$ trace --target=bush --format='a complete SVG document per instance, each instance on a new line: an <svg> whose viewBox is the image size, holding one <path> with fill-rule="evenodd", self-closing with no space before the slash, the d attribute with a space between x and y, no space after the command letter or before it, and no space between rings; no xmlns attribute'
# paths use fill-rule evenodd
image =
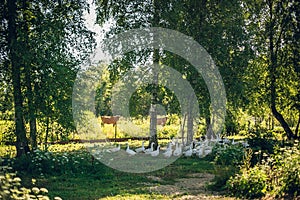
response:
<svg viewBox="0 0 300 200"><path fill-rule="evenodd" d="M94 168L93 164L99 164L99 162L94 162L90 153L84 149L80 149L68 152L64 152L67 148L72 149L72 143L67 145L53 145L54 147L49 146L49 150L52 150L56 152L47 151L43 151L38 149L33 152L28 154L21 157L12 159L13 163L12 166L14 170L36 175L40 176L51 175L69 174L90 172Z"/></svg>
<svg viewBox="0 0 300 200"><path fill-rule="evenodd" d="M271 178L274 180L274 184L278 183L276 190L272 192L276 194L276 195L281 196L285 196L285 195L294 197L296 196L300 196L300 145L297 140L292 147L288 147L277 149L275 156L268 160L267 164L270 166L274 166L272 170ZM276 180L280 180L279 182Z"/></svg>
<svg viewBox="0 0 300 200"><path fill-rule="evenodd" d="M282 148L278 148L274 150L274 154L265 157L261 164L257 164L252 168L250 168L250 159L247 160L244 165L241 169L240 172L233 177L231 177L227 183L228 189L235 195L244 197L249 198L254 198L261 197L267 194L275 197L276 198L286 197L287 196L293 198L298 197L300 194L300 146L297 140L291 147L289 146Z"/></svg>
<svg viewBox="0 0 300 200"><path fill-rule="evenodd" d="M213 180L215 182L210 186L212 190L221 191L225 189L226 189L226 184L228 180L238 172L238 168L234 166L228 165L230 166L220 165L216 165L214 166L215 172L214 171L215 176Z"/></svg>
<svg viewBox="0 0 300 200"><path fill-rule="evenodd" d="M15 129L15 128L13 123L7 122L6 127L5 127L3 132L1 133L0 134L0 143L6 145L14 144L16 142Z"/></svg>
<svg viewBox="0 0 300 200"><path fill-rule="evenodd" d="M51 199L47 196L48 190L45 188L39 188L34 186L30 189L23 187L21 183L21 179L15 174L17 173L11 173L12 168L6 165L3 165L3 161L0 157L0 165L1 163L0 172L0 199L33 199L46 200ZM33 186L35 184L34 180L33 182Z"/></svg>
<svg viewBox="0 0 300 200"><path fill-rule="evenodd" d="M31 189L26 188L21 185L21 179L18 177L13 173L5 173L4 175L0 175L0 199L33 199L46 200L51 199L47 196L48 190L45 188L32 187Z"/></svg>
<svg viewBox="0 0 300 200"><path fill-rule="evenodd" d="M214 146L212 154L210 155L210 159L213 159L215 171L214 185L212 185L212 188L216 190L223 190L229 178L235 174L239 170L239 166L243 163L243 158L245 154L245 150L242 145L238 144L240 145L228 145L224 146L220 145L216 145Z"/></svg>
<svg viewBox="0 0 300 200"><path fill-rule="evenodd" d="M176 137L179 130L179 126L173 125L166 125L168 126L164 126L162 129L158 130L158 137L161 138L171 138Z"/></svg>
<svg viewBox="0 0 300 200"><path fill-rule="evenodd" d="M248 169L250 170L243 169L240 174L235 175L235 176L230 178L227 183L227 188L231 191L234 196L241 197L251 198L252 199L261 197L265 195L267 186L267 181L268 179L266 174L264 170L256 166L256 167Z"/></svg>
<svg viewBox="0 0 300 200"><path fill-rule="evenodd" d="M243 163L243 159L244 155L245 155L243 146L239 144L240 145L230 145L226 147L224 147L220 145L216 145L213 150L213 154L215 155L214 159L214 163L217 165L231 165L235 166L239 165Z"/></svg>
<svg viewBox="0 0 300 200"><path fill-rule="evenodd" d="M270 132L269 132L262 134L263 133L256 134L258 135L252 135L248 141L248 142L250 146L253 150L255 152L259 152L252 157L251 161L252 167L263 159L261 155L264 154L274 154L274 151L276 147L281 145L281 143L277 140L275 140L272 133Z"/></svg>

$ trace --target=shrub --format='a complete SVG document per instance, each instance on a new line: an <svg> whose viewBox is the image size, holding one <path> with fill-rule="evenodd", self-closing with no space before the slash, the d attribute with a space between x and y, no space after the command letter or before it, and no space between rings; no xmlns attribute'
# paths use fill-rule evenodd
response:
<svg viewBox="0 0 300 200"><path fill-rule="evenodd" d="M158 130L158 137L161 138L171 138L176 137L179 130L179 126L173 125L166 125L168 126L164 126L162 129Z"/></svg>
<svg viewBox="0 0 300 200"><path fill-rule="evenodd" d="M9 122L7 122L6 127L5 127L3 132L1 133L0 134L0 143L5 145L9 145L14 144L15 141L16 143L15 129L14 124Z"/></svg>
<svg viewBox="0 0 300 200"><path fill-rule="evenodd" d="M276 190L272 192L279 196L284 196L286 195L295 197L300 195L300 145L298 141L296 141L293 146L284 148L276 149L276 153L272 158L268 160L267 164L270 166L273 166L271 177L274 181L273 182L278 184Z"/></svg>
<svg viewBox="0 0 300 200"><path fill-rule="evenodd" d="M235 166L239 165L243 163L243 159L244 155L245 155L243 146L239 144L240 145L230 145L226 147L224 147L220 145L216 145L213 150L214 155L215 153L214 163L218 165L231 165Z"/></svg>
<svg viewBox="0 0 300 200"><path fill-rule="evenodd" d="M220 145L215 145L212 154L210 155L210 159L213 159L215 171L214 185L212 185L212 189L223 190L225 185L229 178L235 174L239 170L239 166L243 163L243 158L245 154L245 150L242 145L228 145L224 146Z"/></svg>
<svg viewBox="0 0 300 200"><path fill-rule="evenodd" d="M0 199L33 199L46 200L51 199L47 196L48 190L44 188L33 187L30 189L23 187L21 183L21 179L18 177L13 173L5 173L2 175L0 175Z"/></svg>
<svg viewBox="0 0 300 200"><path fill-rule="evenodd" d="M275 148L273 155L269 155L265 157L261 164L256 164L254 167L250 168L250 158L248 158L244 165L239 172L239 173L229 179L227 183L227 187L234 195L249 198L254 198L261 197L267 194L279 198L288 196L289 197L294 198L300 195L300 146L298 140L291 146L287 146L283 148Z"/></svg>
<svg viewBox="0 0 300 200"><path fill-rule="evenodd" d="M253 168L248 169L250 170L243 169L240 174L238 174L230 178L227 183L227 188L231 191L234 196L241 197L251 198L252 199L261 197L265 195L267 186L267 181L268 179L266 174L264 170L257 166Z"/></svg>
<svg viewBox="0 0 300 200"><path fill-rule="evenodd" d="M55 152L47 151L42 151L38 149L33 152L23 156L19 158L14 158L12 167L17 171L23 171L31 174L43 176L48 174L53 175L53 174L57 175L62 174L73 174L78 172L82 173L89 172L93 169L93 165L99 162L93 162L90 154L85 150L80 149L68 152L62 152L67 151L66 148L69 148L69 151L72 147L72 143L68 145L62 145L48 148L56 151Z"/></svg>
<svg viewBox="0 0 300 200"><path fill-rule="evenodd" d="M1 163L0 172L0 199L33 199L46 200L51 199L47 196L48 190L45 188L39 188L34 186L30 189L23 187L21 183L21 179L15 174L17 173L11 173L12 168L6 165L2 165L3 161L0 157L0 165ZM35 184L34 181L33 184Z"/></svg>

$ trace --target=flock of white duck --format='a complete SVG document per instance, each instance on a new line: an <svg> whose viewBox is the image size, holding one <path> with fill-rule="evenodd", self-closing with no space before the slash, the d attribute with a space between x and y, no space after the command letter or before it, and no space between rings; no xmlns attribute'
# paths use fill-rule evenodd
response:
<svg viewBox="0 0 300 200"><path fill-rule="evenodd" d="M167 146L165 150L161 152L160 145L159 145L155 151L154 147L154 143L150 144L150 148L145 148L144 144L144 140L142 143L142 146L133 150L134 149L130 149L128 142L127 143L126 153L131 156L141 153L155 157L159 155L160 153L166 158L170 158L168 157L174 156L178 157L182 155L186 157L190 157L193 155L195 155L200 158L204 157L211 153L212 153L213 146L218 143L219 144L224 146L225 149L229 144L233 145L240 144L244 146L244 147L248 147L249 145L247 141L243 141L235 142L234 140L230 140L226 138L221 138L223 139L214 139L210 140L206 139L202 141L195 141L195 140L189 145L183 146L183 144L178 142L178 139L170 141ZM121 147L119 143L118 146L114 148L110 149L106 151L112 153L117 152L121 150Z"/></svg>

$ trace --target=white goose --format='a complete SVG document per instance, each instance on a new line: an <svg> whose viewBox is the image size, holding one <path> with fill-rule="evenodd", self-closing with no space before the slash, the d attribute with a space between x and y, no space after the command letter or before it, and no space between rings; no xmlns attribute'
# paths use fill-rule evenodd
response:
<svg viewBox="0 0 300 200"><path fill-rule="evenodd" d="M143 140L142 145L143 146L134 150L138 153L145 151L144 142Z"/></svg>
<svg viewBox="0 0 300 200"><path fill-rule="evenodd" d="M194 143L196 142L193 141L190 143L191 144L184 147L184 151L188 151L189 149L194 147Z"/></svg>
<svg viewBox="0 0 300 200"><path fill-rule="evenodd" d="M149 153L153 152L154 142L152 142L150 148L144 150L145 154L151 154Z"/></svg>
<svg viewBox="0 0 300 200"><path fill-rule="evenodd" d="M247 140L245 141L243 141L242 144L244 148L246 148L250 146Z"/></svg>
<svg viewBox="0 0 300 200"><path fill-rule="evenodd" d="M119 146L108 150L108 152L114 153L112 152L118 152L120 149L120 144L117 145Z"/></svg>
<svg viewBox="0 0 300 200"><path fill-rule="evenodd" d="M173 152L172 147L172 143L171 142L169 143L168 144L166 151L163 153L164 157L168 158L171 157L171 156Z"/></svg>
<svg viewBox="0 0 300 200"><path fill-rule="evenodd" d="M163 153L164 157L168 158L171 157L171 156L173 152L172 148L171 148L169 149L168 149Z"/></svg>
<svg viewBox="0 0 300 200"><path fill-rule="evenodd" d="M132 156L133 155L135 155L137 153L129 148L129 144L127 142L127 146L126 153L127 153Z"/></svg>
<svg viewBox="0 0 300 200"><path fill-rule="evenodd" d="M213 147L211 146L206 146L204 149L204 156L208 156L207 155L212 153L212 151Z"/></svg>
<svg viewBox="0 0 300 200"><path fill-rule="evenodd" d="M231 144L234 145L238 144L237 143L237 141L236 143L234 139L233 139Z"/></svg>
<svg viewBox="0 0 300 200"><path fill-rule="evenodd" d="M182 144L178 145L178 143L176 143L176 148L173 153L174 156L180 156L182 153Z"/></svg>
<svg viewBox="0 0 300 200"><path fill-rule="evenodd" d="M191 146L188 148L190 149L184 152L183 153L184 156L187 157L191 157L193 153L193 150Z"/></svg>
<svg viewBox="0 0 300 200"><path fill-rule="evenodd" d="M198 150L197 148L196 155L200 158L204 157L204 146L200 146L200 147Z"/></svg>
<svg viewBox="0 0 300 200"><path fill-rule="evenodd" d="M159 145L157 148L157 150L153 151L149 154L151 154L151 156L155 157L159 155L159 151L160 147Z"/></svg>

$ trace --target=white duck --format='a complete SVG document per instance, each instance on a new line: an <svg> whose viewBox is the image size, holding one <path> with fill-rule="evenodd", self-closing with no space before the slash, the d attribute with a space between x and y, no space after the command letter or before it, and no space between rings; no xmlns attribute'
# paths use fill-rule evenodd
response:
<svg viewBox="0 0 300 200"><path fill-rule="evenodd" d="M163 152L164 157L168 158L171 157L171 156L173 152L172 148L167 149L164 153Z"/></svg>
<svg viewBox="0 0 300 200"><path fill-rule="evenodd" d="M155 157L159 155L159 151L160 147L159 145L157 148L157 150L153 151L149 154L151 154L151 156Z"/></svg>
<svg viewBox="0 0 300 200"><path fill-rule="evenodd" d="M247 140L245 141L243 141L242 144L244 148L246 148L250 146Z"/></svg>
<svg viewBox="0 0 300 200"><path fill-rule="evenodd" d="M120 149L120 144L117 145L119 146L108 150L108 152L114 153L112 152L118 152Z"/></svg>
<svg viewBox="0 0 300 200"><path fill-rule="evenodd" d="M126 153L127 153L132 156L133 155L135 155L137 153L131 149L130 148L128 143L127 142L127 146Z"/></svg>
<svg viewBox="0 0 300 200"><path fill-rule="evenodd" d="M191 157L193 153L193 150L191 146L188 148L190 149L184 152L183 151L183 155L187 157Z"/></svg>
<svg viewBox="0 0 300 200"><path fill-rule="evenodd" d="M237 141L236 143L234 139L233 139L231 144L234 145L238 144L237 143Z"/></svg>
<svg viewBox="0 0 300 200"><path fill-rule="evenodd" d="M213 147L209 146L206 146L204 149L204 156L208 156L207 155L212 153L212 151Z"/></svg>
<svg viewBox="0 0 300 200"><path fill-rule="evenodd" d="M172 154L173 153L172 144L173 143L169 142L167 148L165 152L163 153L164 157L169 158Z"/></svg>
<svg viewBox="0 0 300 200"><path fill-rule="evenodd" d="M145 154L151 154L149 153L153 152L154 142L152 142L150 148L144 150Z"/></svg>
<svg viewBox="0 0 300 200"><path fill-rule="evenodd" d="M177 142L178 144L178 138L172 138L171 144L172 144L173 147Z"/></svg>
<svg viewBox="0 0 300 200"><path fill-rule="evenodd" d="M138 153L145 151L144 142L143 140L142 145L143 146L134 150Z"/></svg>
<svg viewBox="0 0 300 200"><path fill-rule="evenodd" d="M176 148L173 153L174 156L180 156L182 153L182 144L178 145L178 143L176 143Z"/></svg>
<svg viewBox="0 0 300 200"><path fill-rule="evenodd" d="M184 147L184 151L188 151L191 147L192 149L194 145L194 141L193 141L190 143L191 144Z"/></svg>
<svg viewBox="0 0 300 200"><path fill-rule="evenodd" d="M204 146L200 146L200 147L198 150L197 148L196 155L200 158L204 157Z"/></svg>

